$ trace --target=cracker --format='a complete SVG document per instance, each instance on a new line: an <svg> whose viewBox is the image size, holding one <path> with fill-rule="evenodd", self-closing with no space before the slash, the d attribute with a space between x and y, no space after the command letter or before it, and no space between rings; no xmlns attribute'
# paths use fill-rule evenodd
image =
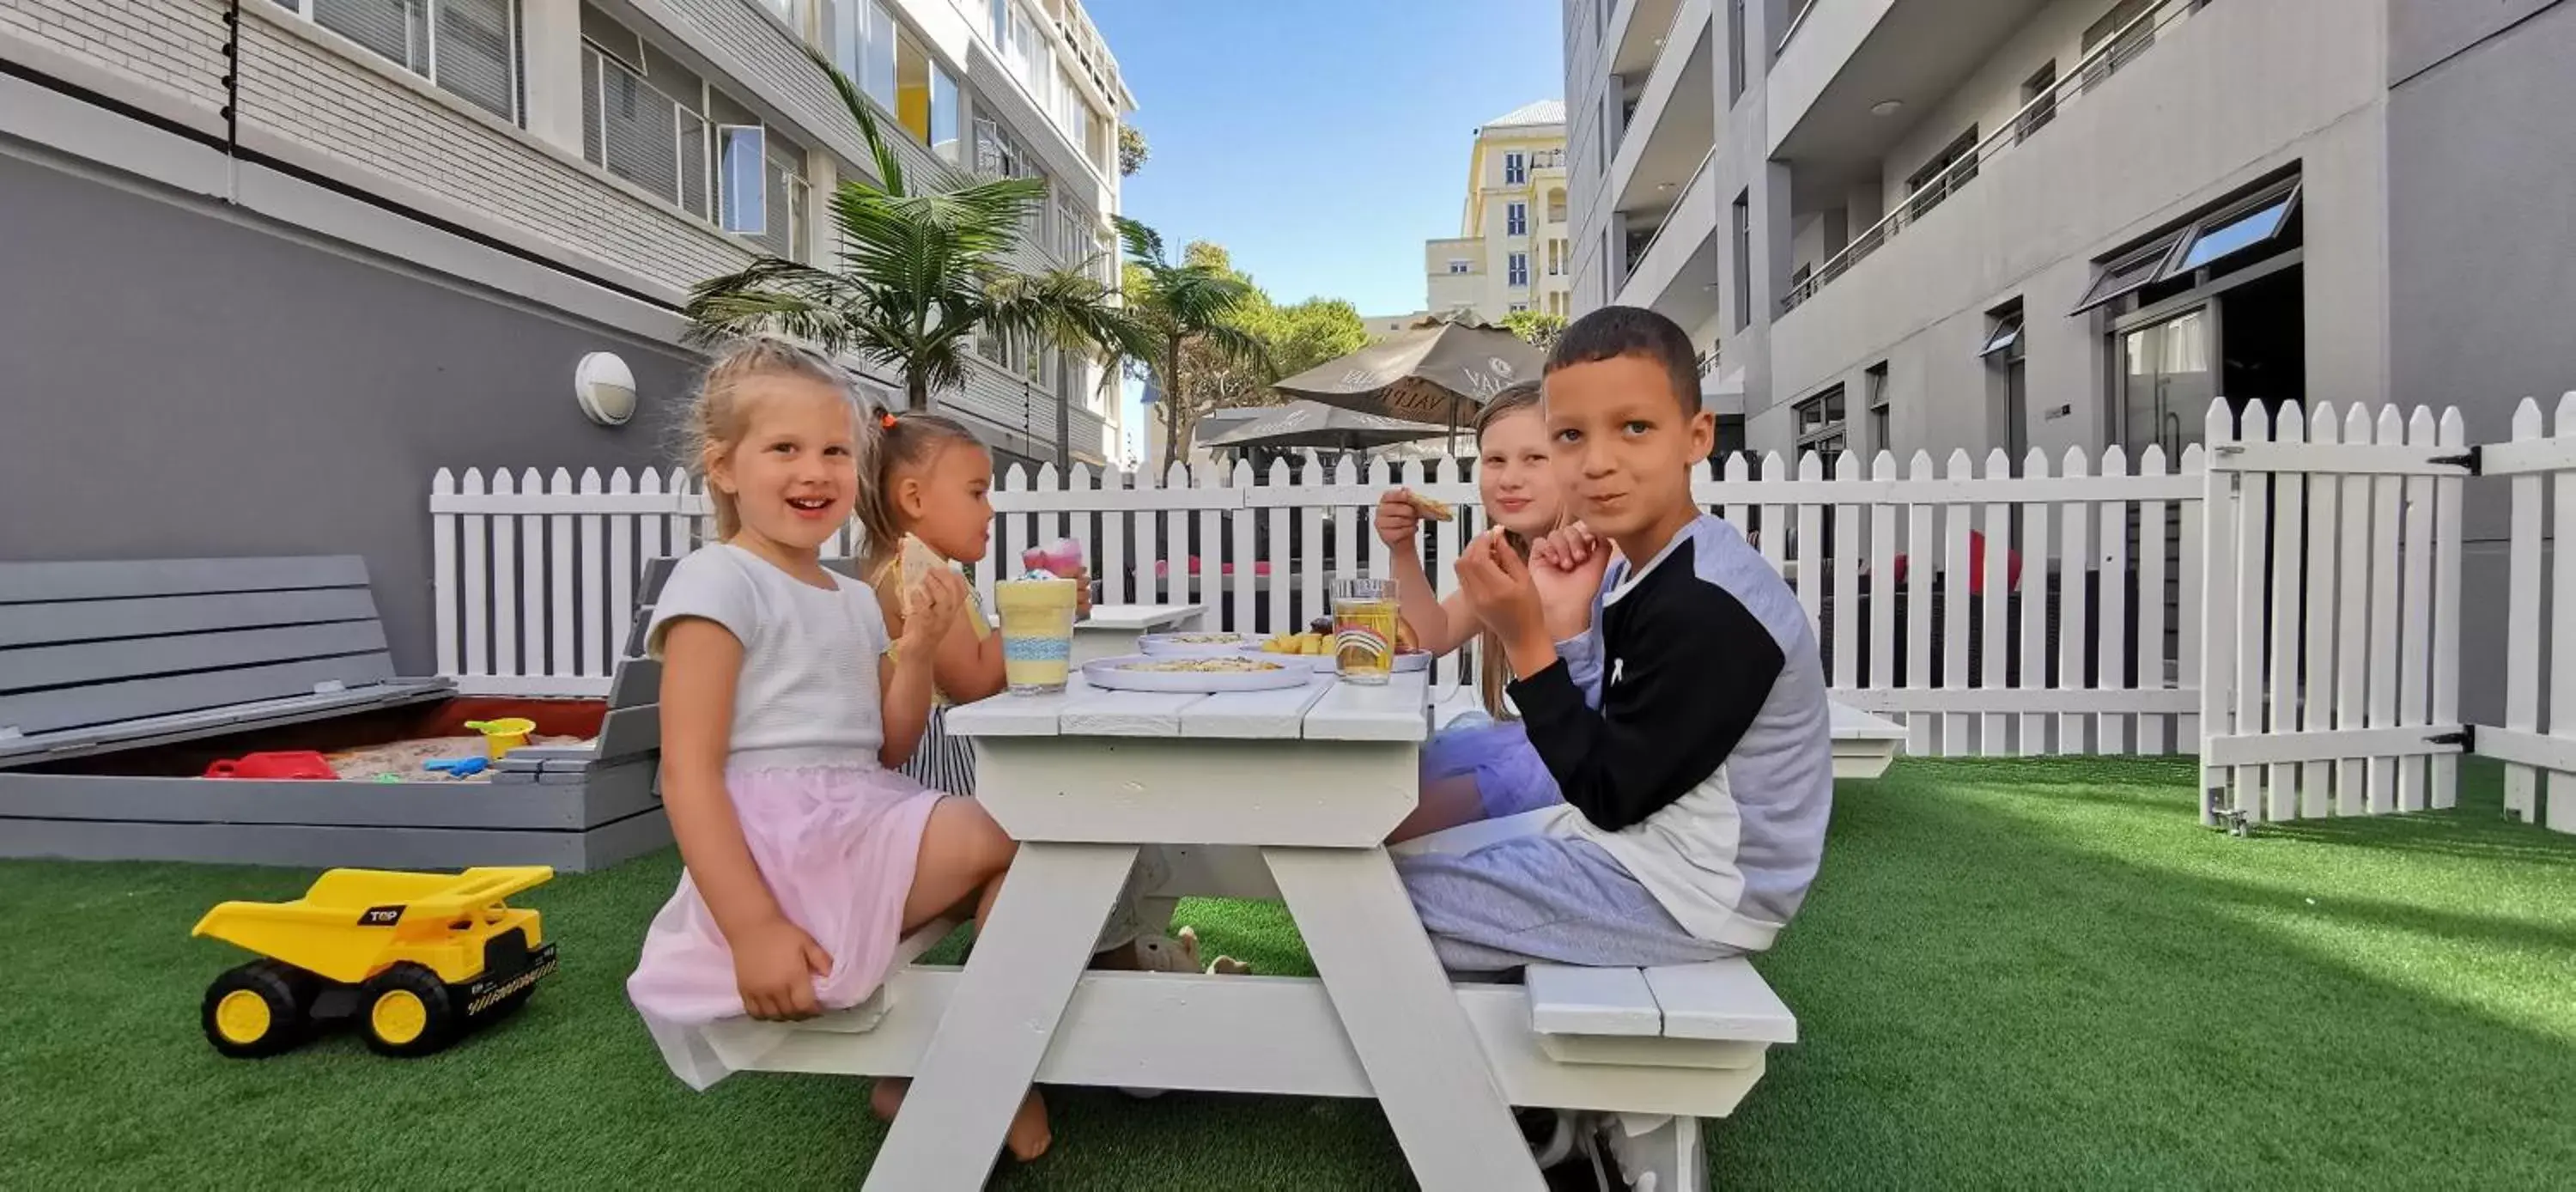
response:
<svg viewBox="0 0 2576 1192"><path fill-rule="evenodd" d="M1453 521L1455 517L1454 508L1449 504L1419 493L1408 490L1406 494L1407 499L1421 515L1434 521L1445 522Z"/></svg>

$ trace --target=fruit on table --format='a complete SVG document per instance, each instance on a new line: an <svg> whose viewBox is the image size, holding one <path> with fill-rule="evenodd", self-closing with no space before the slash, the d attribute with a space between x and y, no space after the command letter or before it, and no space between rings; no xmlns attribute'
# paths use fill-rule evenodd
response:
<svg viewBox="0 0 2576 1192"><path fill-rule="evenodd" d="M1273 637L1262 642L1259 648L1265 653L1315 656L1326 656L1333 653L1333 635L1328 632L1308 632Z"/></svg>

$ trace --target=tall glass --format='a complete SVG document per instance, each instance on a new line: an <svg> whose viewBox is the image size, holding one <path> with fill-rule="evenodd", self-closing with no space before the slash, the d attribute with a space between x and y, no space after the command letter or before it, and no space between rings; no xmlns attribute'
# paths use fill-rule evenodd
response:
<svg viewBox="0 0 2576 1192"><path fill-rule="evenodd" d="M1399 608L1393 583L1385 579L1353 578L1336 582L1333 605L1336 665L1343 681L1364 685L1385 685L1391 680L1398 633Z"/></svg>
<svg viewBox="0 0 2576 1192"><path fill-rule="evenodd" d="M1003 641L1006 683L1013 694L1042 694L1062 691L1067 686L1079 586L1072 580L1048 578L996 581L994 590Z"/></svg>

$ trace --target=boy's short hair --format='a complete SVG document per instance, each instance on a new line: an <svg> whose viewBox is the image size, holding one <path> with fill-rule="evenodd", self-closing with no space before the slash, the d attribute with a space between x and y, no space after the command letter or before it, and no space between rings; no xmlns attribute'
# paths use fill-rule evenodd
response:
<svg viewBox="0 0 2576 1192"><path fill-rule="evenodd" d="M1631 356L1661 364L1672 382L1673 395L1685 414L1696 414L1702 409L1697 358L1686 333L1678 324L1651 309L1623 306L1606 306L1581 317L1565 328L1556 339L1545 366L1547 374L1575 365Z"/></svg>

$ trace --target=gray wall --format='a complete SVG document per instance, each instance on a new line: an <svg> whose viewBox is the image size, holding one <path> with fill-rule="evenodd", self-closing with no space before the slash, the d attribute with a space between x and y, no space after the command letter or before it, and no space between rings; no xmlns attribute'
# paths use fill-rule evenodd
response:
<svg viewBox="0 0 2576 1192"><path fill-rule="evenodd" d="M433 671L429 478L439 466L633 467L667 458L664 415L688 392L693 366L677 349L564 321L535 307L321 248L178 198L145 193L0 152L0 296L0 518L0 560L360 553L366 555L402 671ZM625 429L601 429L583 419L570 393L574 362L591 350L617 351L636 372L646 411Z"/></svg>
<svg viewBox="0 0 2576 1192"><path fill-rule="evenodd" d="M2390 338L2393 391L2404 401L2461 406L2472 443L2508 438L2513 405L2530 395L2552 414L2558 395L2576 389L2576 118L2576 3L2542 0L2467 5L2455 0L2390 0L2389 180ZM2505 590L2508 495L2503 480L2471 481L2462 587L2472 598ZM2502 713L2501 680L2506 654L2501 617L2471 617L2463 624L2463 708L2471 719L2493 722Z"/></svg>

